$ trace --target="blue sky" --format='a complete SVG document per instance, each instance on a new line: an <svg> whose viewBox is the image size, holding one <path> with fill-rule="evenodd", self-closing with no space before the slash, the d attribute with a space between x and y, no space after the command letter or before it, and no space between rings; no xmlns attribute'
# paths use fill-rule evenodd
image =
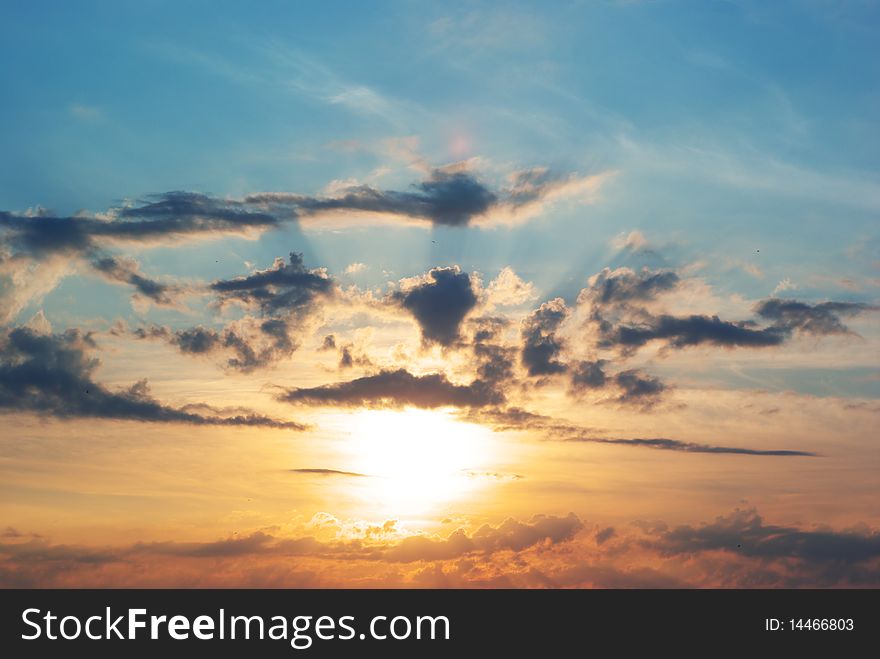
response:
<svg viewBox="0 0 880 659"><path fill-rule="evenodd" d="M624 167L648 156L651 162L628 192L629 203L617 212L615 222L697 234L744 219L765 226L804 217L807 202L814 212L865 227L878 203L871 175L877 170L877 78L876 11L869 3L637 3L448 4L414 3L262 3L258 9L235 3L144 3L16 3L4 15L2 83L11 99L0 109L5 151L0 192L6 208L48 207L59 212L105 208L121 200L174 189L196 189L219 195L236 195L257 190L317 191L333 179L362 178L383 161L373 153L328 147L334 143L379 141L390 136L415 135L426 158L437 164L453 160L447 145L461 131L474 141L470 154L526 166L537 164L579 170ZM693 185L694 172L708 177L713 188Z"/></svg>
<svg viewBox="0 0 880 659"><path fill-rule="evenodd" d="M146 271L207 279L236 274L245 259L262 267L291 249L304 252L308 262L338 272L351 263L371 260L359 284L379 285L386 270L398 278L452 262L490 277L509 264L548 296L574 297L588 276L605 266L701 264L719 290L758 298L788 280L802 297L868 299L865 281L876 282L878 170L877 11L873 3L652 2L466 3L261 3L258 8L234 2L17 4L6 10L2 29L2 83L10 98L0 109L5 157L0 165L0 200L4 209L48 208L57 213L92 212L171 190L191 190L227 198L265 190L317 194L334 181L370 182L400 190L420 179L407 164L407 148L432 166L478 157L484 175L500 181L511 170L541 166L558 172L613 173L596 204L551 207L536 220L509 232L433 228L429 244L420 228L357 237L289 228L264 234L256 244L231 238L208 252L200 245L150 250L139 257ZM59 288L21 313L61 310L73 295L87 314L132 316L124 294L89 296L86 291L111 285L65 278ZM637 230L657 249L634 258L609 246L618 236Z"/></svg>

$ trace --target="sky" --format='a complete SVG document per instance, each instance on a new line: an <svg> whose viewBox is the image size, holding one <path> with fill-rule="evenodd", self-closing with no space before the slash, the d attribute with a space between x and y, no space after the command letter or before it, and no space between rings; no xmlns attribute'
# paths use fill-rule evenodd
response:
<svg viewBox="0 0 880 659"><path fill-rule="evenodd" d="M0 35L0 337L0 586L335 587L880 587L880 400L880 175L880 15L876 2L561 1L552 3L4 2Z"/></svg>

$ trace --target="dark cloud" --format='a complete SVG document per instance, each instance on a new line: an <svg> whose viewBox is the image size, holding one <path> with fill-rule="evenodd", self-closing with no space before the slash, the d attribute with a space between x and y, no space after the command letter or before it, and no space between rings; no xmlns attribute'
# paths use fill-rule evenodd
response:
<svg viewBox="0 0 880 659"><path fill-rule="evenodd" d="M634 350L654 340L664 340L672 349L705 344L727 347L770 347L782 345L796 332L818 335L842 334L851 333L841 319L878 309L867 304L843 302L829 302L812 305L792 300L769 299L756 306L756 314L773 323L766 327L756 329L754 321L733 322L721 320L716 316L694 315L679 317L664 314L655 316L642 311L637 322L612 324L594 311L593 319L599 321L599 346L604 347L619 347L625 350Z"/></svg>
<svg viewBox="0 0 880 659"><path fill-rule="evenodd" d="M604 369L608 361L602 359L591 361L580 361L575 363L571 370L571 382L572 390L576 391L580 391L588 389L601 389L605 387L609 379Z"/></svg>
<svg viewBox="0 0 880 659"><path fill-rule="evenodd" d="M617 400L622 403L633 403L650 406L657 402L658 398L668 387L658 378L647 375L635 368L618 373L613 377L621 392Z"/></svg>
<svg viewBox="0 0 880 659"><path fill-rule="evenodd" d="M275 228L303 216L312 216L335 211L373 212L428 221L435 225L464 226L496 209L513 212L563 190L571 184L584 184L588 180L556 175L541 168L515 174L510 189L493 191L475 175L456 166L432 169L427 178L406 191L381 190L364 185L351 187L336 196L320 197L287 192L251 194L242 199L217 198L197 192L173 191L151 196L134 206L108 209L107 219L88 215L56 216L42 209L36 213L21 214L0 210L0 229L5 235L5 240L20 251L33 255L53 253L88 253L108 242L144 243L178 237L250 232Z"/></svg>
<svg viewBox="0 0 880 659"><path fill-rule="evenodd" d="M365 477L368 475L355 472L335 470L336 469L316 468L298 468L289 470L291 473L307 474L311 474L329 476Z"/></svg>
<svg viewBox="0 0 880 659"><path fill-rule="evenodd" d="M527 217L539 211L544 201L585 193L601 181L602 177L559 176L539 169L514 175L511 187L493 191L460 163L432 170L427 178L406 191L384 191L364 186L355 186L334 196L320 197L294 193L259 193L241 199L219 198L196 192L174 191L149 197L130 206L112 207L102 213L62 216L43 209L24 212L0 211L0 261L6 270L15 270L17 282L22 277L39 279L39 285L0 291L9 307L6 320L12 320L29 301L55 286L61 278L76 271L64 262L80 260L91 264L108 280L134 286L140 296L160 304L171 304L173 289L189 287L158 281L121 265L124 258L108 252L123 245L150 246L161 244L176 245L185 239L204 239L235 235L253 235L284 226L305 216L319 221L323 214L347 210L358 216L374 211L401 220L415 219L443 226L467 226L476 220L501 223ZM248 282L215 282L222 301L236 300L259 308L264 315L283 309L301 308L316 290L307 282L280 285L283 290L235 288ZM442 329L436 342L448 340Z"/></svg>
<svg viewBox="0 0 880 659"><path fill-rule="evenodd" d="M111 281L132 285L139 295L147 298L160 305L173 305L173 300L171 295L178 291L177 287L148 278L141 273L137 262L130 258L107 255L93 259L91 264L95 270Z"/></svg>
<svg viewBox="0 0 880 659"><path fill-rule="evenodd" d="M628 268L620 268L616 270L605 268L591 279L590 286L581 293L581 297L588 297L596 304L603 306L613 304L623 304L635 301L644 301L653 300L658 294L673 290L680 282L679 276L671 270L651 270L646 268L638 272L632 270Z"/></svg>
<svg viewBox="0 0 880 659"><path fill-rule="evenodd" d="M726 454L739 455L789 457L818 457L813 453L798 450L758 449L720 446L663 438L620 438L604 436L598 431L530 412L521 408L492 408L468 411L464 418L470 421L487 425L498 431L530 430L540 434L545 440L607 444L693 453Z"/></svg>
<svg viewBox="0 0 880 659"><path fill-rule="evenodd" d="M638 438L630 439L591 437L573 437L566 440L609 444L613 444L695 453L725 454L759 456L792 457L817 457L815 453L797 450L753 449L734 447L716 446L663 438L654 438L646 439Z"/></svg>
<svg viewBox="0 0 880 659"><path fill-rule="evenodd" d="M393 407L410 405L423 408L433 408L445 406L474 407L499 404L504 396L487 383L477 380L468 385L453 384L442 374L413 375L404 369L393 371L388 370L349 381L310 388L292 388L279 396L280 401L324 405Z"/></svg>
<svg viewBox="0 0 880 659"><path fill-rule="evenodd" d="M239 414L234 416L209 416L167 406L150 397L146 381L141 380L126 390L113 392L93 380L92 376L100 361L87 353L95 346L90 335L72 329L60 335L44 335L20 326L8 332L0 341L0 410L8 412L32 412L59 417L88 417L156 422L174 422L200 425L255 426L304 430L304 426L296 423L276 420L254 413Z"/></svg>
<svg viewBox="0 0 880 659"><path fill-rule="evenodd" d="M64 275L75 272L75 268L66 266L65 261L82 261L110 281L135 287L136 296L164 305L173 305L174 294L186 290L183 286L158 281L142 274L133 259L112 254L107 249L122 244L145 246L162 243L178 243L182 237L205 238L261 231L279 226L284 219L256 210L246 208L241 202L215 199L195 193L172 192L155 198L138 206L108 211L105 217L83 215L57 216L43 210L33 213L22 214L0 211L0 261L15 269L26 278L38 278L39 286L0 291L5 303L13 308L6 314L11 320L36 291L51 289ZM42 269L38 265L52 264Z"/></svg>
<svg viewBox="0 0 880 659"><path fill-rule="evenodd" d="M137 543L121 554L130 556L140 554L155 554L180 557L201 558L225 558L247 556L266 551L275 540L273 536L258 531L243 537L235 537L209 542L171 542Z"/></svg>
<svg viewBox="0 0 880 659"><path fill-rule="evenodd" d="M200 326L176 331L173 335L173 341L183 353L198 354L209 353L215 349L224 342L220 334L214 330Z"/></svg>
<svg viewBox="0 0 880 659"><path fill-rule="evenodd" d="M214 198L200 193L175 191L153 196L148 203L120 210L120 216L129 221L113 230L113 236L138 236L159 233L178 235L276 226L280 223L278 217L250 208L240 201Z"/></svg>
<svg viewBox="0 0 880 659"><path fill-rule="evenodd" d="M658 539L645 543L665 556L684 554L695 554L712 551L724 551L758 559L799 559L812 563L849 564L871 561L880 558L880 533L874 533L863 530L846 532L839 532L827 530L804 530L793 527L767 525L756 510L739 510L728 516L717 518L713 523L697 526L683 525L661 533Z"/></svg>
<svg viewBox="0 0 880 659"><path fill-rule="evenodd" d="M340 357L338 365L339 369L346 369L358 366L367 368L373 366L372 362L368 356L357 351L353 344L349 343L340 347L339 351Z"/></svg>
<svg viewBox="0 0 880 659"><path fill-rule="evenodd" d="M291 333L293 329L291 321L286 318L273 318L262 321L258 326L262 334L270 339L270 349L276 353L282 355L289 355L296 349L297 345L293 339Z"/></svg>
<svg viewBox="0 0 880 659"><path fill-rule="evenodd" d="M466 172L435 169L426 180L414 185L412 191L397 191L381 190L365 185L350 187L337 196L324 198L282 193L268 193L251 195L245 198L245 202L273 207L280 205L294 209L301 215L319 214L334 211L357 211L387 214L425 220L437 225L454 226L467 226L473 219L486 213L499 201L498 196L472 174Z"/></svg>
<svg viewBox="0 0 880 659"><path fill-rule="evenodd" d="M521 360L530 376L544 376L564 372L568 367L557 359L564 347L564 341L555 334L558 328L568 316L569 312L562 298L557 298L544 303L527 317L522 323L521 332L523 343L521 354Z"/></svg>
<svg viewBox="0 0 880 659"><path fill-rule="evenodd" d="M853 317L869 311L877 311L880 307L859 303L830 301L813 305L799 301L774 298L760 302L755 309L756 313L763 318L773 321L776 328L786 331L797 331L817 335L842 334L850 333L849 328L842 322L841 317Z"/></svg>
<svg viewBox="0 0 880 659"><path fill-rule="evenodd" d="M625 267L613 271L606 268L590 279L590 285L579 293L579 302L591 304L590 318L598 328L598 346L604 348L617 347L629 353L652 341L664 341L671 348L681 348L705 344L727 347L770 347L783 345L795 331L818 335L850 333L840 318L855 316L878 308L866 304L845 302L826 302L813 305L793 300L770 299L757 304L755 311L760 318L773 322L764 328L753 321L726 321L714 316L695 314L680 317L667 314L655 314L633 303L651 301L661 293L675 289L680 283L679 275L669 270L650 270L646 268L638 273Z"/></svg>
<svg viewBox="0 0 880 659"><path fill-rule="evenodd" d="M477 305L477 296L473 290L470 277L456 266L451 267L433 268L428 272L426 280L404 291L394 292L392 299L413 314L421 330L424 343L437 343L444 346L450 346L460 338L460 326L464 318Z"/></svg>
<svg viewBox="0 0 880 659"><path fill-rule="evenodd" d="M206 355L220 353L230 354L226 359L226 366L231 369L247 373L267 366L291 354L296 349L296 345L289 336L289 323L278 318L257 323L254 336L245 336L242 330L227 327L219 331L201 326L177 330L159 326L140 327L132 330L132 335L140 339L159 339L177 347L181 353L191 355Z"/></svg>
<svg viewBox="0 0 880 659"><path fill-rule="evenodd" d="M141 243L182 236L210 235L224 233L242 233L249 230L273 228L281 223L276 216L248 208L240 202L216 199L202 194L187 192L168 192L138 206L118 210L118 218L105 220L87 216L56 217L44 212L32 216L0 211L0 230L4 230L7 242L23 252L35 255L54 253L88 253L106 241Z"/></svg>
<svg viewBox="0 0 880 659"><path fill-rule="evenodd" d="M734 322L722 321L716 316L691 315L686 317L676 317L668 315L659 315L637 325L623 324L615 326L603 326L601 333L600 346L605 347L619 346L625 349L632 349L640 347L653 340L666 340L671 347L678 348L703 344L731 347L761 347L781 345L787 338L789 332L774 326L762 329L753 329L750 322Z"/></svg>
<svg viewBox="0 0 880 659"><path fill-rule="evenodd" d="M86 252L93 248L93 236L95 225L103 222L90 218L68 217L56 217L43 213L32 216L23 216L4 211L0 215L0 226L4 231L4 242L13 246L20 252L39 256L59 252L63 253Z"/></svg>
<svg viewBox="0 0 880 659"><path fill-rule="evenodd" d="M220 352L231 353L226 360L227 367L244 372L251 372L288 357L299 347L296 337L306 319L315 311L317 298L333 296L335 288L333 280L321 269L309 270L303 265L302 254L290 253L289 263L277 258L272 267L246 276L212 282L209 289L218 294L221 302L235 301L260 311L260 318L248 317L221 330L201 326L175 330L155 326L133 330L133 335L143 339L160 339L177 346L183 354L208 354Z"/></svg>
<svg viewBox="0 0 880 659"><path fill-rule="evenodd" d="M508 187L492 190L474 174L463 170L460 163L451 166L432 169L426 180L414 185L411 191L383 191L367 186L358 186L347 189L335 197L323 198L273 194L252 196L247 200L270 204L282 199L303 215L333 211L357 211L374 212L430 221L433 225L464 226L496 214L500 217L515 217L518 213L535 211L545 201L555 197L576 195L585 192L597 182L597 178L584 178L573 175L565 176L542 167L513 173Z"/></svg>
<svg viewBox="0 0 880 659"><path fill-rule="evenodd" d="M339 369L351 368L354 364L354 359L352 355L351 348L350 346L344 346L341 350L339 365Z"/></svg>
<svg viewBox="0 0 880 659"><path fill-rule="evenodd" d="M463 414L463 418L470 421L491 426L496 431L505 431L530 429L537 430L550 430L564 426L574 432L581 430L578 426L556 422L552 417L531 412L519 407L495 408L469 410Z"/></svg>
<svg viewBox="0 0 880 659"><path fill-rule="evenodd" d="M516 354L516 349L498 344L500 331L509 324L507 320L498 318L482 318L475 321L476 328L474 332L473 345L473 350L477 365L477 375L479 379L485 382L495 383L500 386L514 379L514 362Z"/></svg>
<svg viewBox="0 0 880 659"><path fill-rule="evenodd" d="M615 527L606 527L597 532L595 536L596 542L599 546L603 544L614 537L616 534Z"/></svg>
<svg viewBox="0 0 880 659"><path fill-rule="evenodd" d="M338 351L339 355L338 369L344 369L351 368L356 365L363 367L371 367L373 364L369 357L361 351L356 348L352 342L340 344L334 334L325 335L318 350L324 352L332 350Z"/></svg>
<svg viewBox="0 0 880 659"><path fill-rule="evenodd" d="M478 361L477 372L479 379L488 382L501 384L510 381L513 377L515 349L491 344L479 343L474 346L474 353Z"/></svg>
<svg viewBox="0 0 880 659"><path fill-rule="evenodd" d="M319 295L329 295L333 289L333 281L323 270L309 270L304 266L302 254L290 252L288 264L282 258L277 258L271 267L248 275L227 280L219 280L212 283L209 287L217 293L222 301L237 301L248 307L258 307L266 316L307 306Z"/></svg>
<svg viewBox="0 0 880 659"><path fill-rule="evenodd" d="M503 330L511 324L511 321L506 318L500 317L480 317L472 320L473 330L473 337L474 343L486 343L497 339Z"/></svg>
<svg viewBox="0 0 880 659"><path fill-rule="evenodd" d="M0 230L6 234L7 242L21 251L34 255L53 253L88 253L107 241L141 243L183 236L212 235L270 229L303 216L338 211L373 212L428 221L436 225L463 226L499 207L512 211L539 201L579 179L561 177L541 169L517 173L510 189L494 192L473 174L458 167L433 169L427 178L406 191L381 190L364 185L349 188L337 196L318 197L294 193L262 193L250 195L241 200L217 198L197 192L174 191L152 196L135 206L109 209L106 219L86 215L56 216L44 210L34 214L20 214L0 210Z"/></svg>
<svg viewBox="0 0 880 659"><path fill-rule="evenodd" d="M735 322L725 321L713 316L695 314L681 317L665 314L654 315L635 303L652 301L661 293L673 290L680 284L680 277L672 270L652 270L645 268L638 272L625 268L613 270L606 268L591 279L589 287L580 292L579 301L591 303L590 319L597 325L599 335L597 345L602 348L619 348L625 353L634 351L652 341L665 341L669 347L680 348L705 344L729 347L763 347L780 345L788 338L789 330L776 326L757 329L752 321Z"/></svg>

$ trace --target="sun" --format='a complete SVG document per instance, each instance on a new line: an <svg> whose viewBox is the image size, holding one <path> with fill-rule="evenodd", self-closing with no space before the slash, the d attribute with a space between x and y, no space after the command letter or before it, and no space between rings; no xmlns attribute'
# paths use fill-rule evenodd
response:
<svg viewBox="0 0 880 659"><path fill-rule="evenodd" d="M348 415L346 422L348 438L344 445L345 461L351 471L365 475L353 484L355 494L376 514L403 516L428 516L464 499L486 484L478 474L491 463L495 450L495 441L490 430L481 426L460 421L449 410L401 410L367 410Z"/></svg>

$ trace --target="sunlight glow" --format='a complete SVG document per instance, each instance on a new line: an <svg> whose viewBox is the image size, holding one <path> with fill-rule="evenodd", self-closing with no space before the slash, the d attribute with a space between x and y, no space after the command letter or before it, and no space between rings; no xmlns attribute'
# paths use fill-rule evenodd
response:
<svg viewBox="0 0 880 659"><path fill-rule="evenodd" d="M403 410L374 410L359 412L349 416L347 423L350 439L346 445L349 469L369 477L359 479L355 485L357 493L374 514L393 514L399 516L424 516L460 500L489 484L490 480L474 474L491 466L495 443L491 431L477 425L458 421L448 411Z"/></svg>

